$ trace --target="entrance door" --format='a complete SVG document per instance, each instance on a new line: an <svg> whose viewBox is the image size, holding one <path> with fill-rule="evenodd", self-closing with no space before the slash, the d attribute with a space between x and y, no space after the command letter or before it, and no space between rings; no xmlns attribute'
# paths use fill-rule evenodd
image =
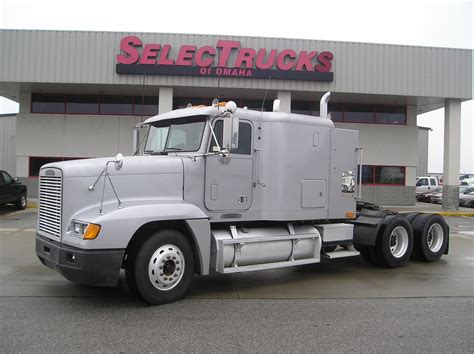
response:
<svg viewBox="0 0 474 354"><path fill-rule="evenodd" d="M239 121L239 138L238 149L231 150L230 157L223 157L218 155L206 156L206 163L205 188L205 204L208 209L214 211L222 211L245 210L249 209L252 203L253 177L252 127L251 123L246 121ZM220 146L222 143L222 138L223 124L222 120L217 120L214 124L214 131ZM211 153L217 146L213 140L210 149Z"/></svg>

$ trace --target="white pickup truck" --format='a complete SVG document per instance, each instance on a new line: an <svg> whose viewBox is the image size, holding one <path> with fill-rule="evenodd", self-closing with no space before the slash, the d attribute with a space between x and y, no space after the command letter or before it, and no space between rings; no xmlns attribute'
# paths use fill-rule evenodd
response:
<svg viewBox="0 0 474 354"><path fill-rule="evenodd" d="M417 177L416 180L416 194L419 194L424 193L430 191L439 187L439 182L437 177Z"/></svg>

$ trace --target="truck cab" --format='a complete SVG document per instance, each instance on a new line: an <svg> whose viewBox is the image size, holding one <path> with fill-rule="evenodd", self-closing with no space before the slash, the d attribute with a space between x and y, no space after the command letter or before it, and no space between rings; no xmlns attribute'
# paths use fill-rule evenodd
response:
<svg viewBox="0 0 474 354"><path fill-rule="evenodd" d="M439 182L437 177L417 177L416 182L416 194L419 194L431 191L439 187Z"/></svg>
<svg viewBox="0 0 474 354"><path fill-rule="evenodd" d="M279 112L279 103L275 100L273 113L237 108L234 102L221 103L214 101L210 106L188 107L149 118L136 129L136 150L133 156L60 162L43 166L40 171L38 227L36 242L36 254L45 265L58 271L71 281L96 286L116 286L121 268L125 269L127 283L133 292L152 304L161 304L181 298L189 287L194 273L205 275L215 271L225 274L300 265L320 262L322 257L334 258L361 255L371 263L393 267L401 266L409 259L414 245L414 231L409 223L416 219L431 231L420 231L418 238L427 240L430 233L431 244L420 251L435 260L447 251L448 230L443 218L409 219L384 212L363 212L357 218L356 201L361 186L354 181L362 158L357 131L335 128L327 112L328 92L321 100L321 117Z"/></svg>

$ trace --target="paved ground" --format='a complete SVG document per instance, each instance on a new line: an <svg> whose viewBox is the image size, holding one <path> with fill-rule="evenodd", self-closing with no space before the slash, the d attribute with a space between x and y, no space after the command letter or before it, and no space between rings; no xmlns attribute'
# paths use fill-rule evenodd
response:
<svg viewBox="0 0 474 354"><path fill-rule="evenodd" d="M448 217L452 235L450 254L439 262L430 264L411 261L406 267L392 270L371 267L356 257L294 268L225 276L215 274L208 277L195 277L191 292L186 299L166 306L150 307L132 298L122 277L118 287L110 289L91 288L70 283L58 274L41 265L34 254L35 208L19 212L3 208L0 212L0 307L1 331L0 352L23 351L156 351L160 350L183 351L375 351L435 351L474 352L474 217Z"/></svg>

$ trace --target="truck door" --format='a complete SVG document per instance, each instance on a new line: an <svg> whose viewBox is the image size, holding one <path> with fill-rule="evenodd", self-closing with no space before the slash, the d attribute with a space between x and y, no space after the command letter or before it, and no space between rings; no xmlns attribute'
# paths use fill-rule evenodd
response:
<svg viewBox="0 0 474 354"><path fill-rule="evenodd" d="M231 150L230 158L217 155L206 156L205 189L205 204L208 209L214 211L248 210L252 202L253 179L253 162L252 139L253 128L250 121L239 121L239 139L238 148ZM222 142L223 120L218 120L214 122L214 130L220 146ZM211 139L210 152L214 152L217 147L213 138Z"/></svg>
<svg viewBox="0 0 474 354"><path fill-rule="evenodd" d="M429 179L425 177L421 178L416 182L416 194L419 194L427 192L429 189L430 191Z"/></svg>

